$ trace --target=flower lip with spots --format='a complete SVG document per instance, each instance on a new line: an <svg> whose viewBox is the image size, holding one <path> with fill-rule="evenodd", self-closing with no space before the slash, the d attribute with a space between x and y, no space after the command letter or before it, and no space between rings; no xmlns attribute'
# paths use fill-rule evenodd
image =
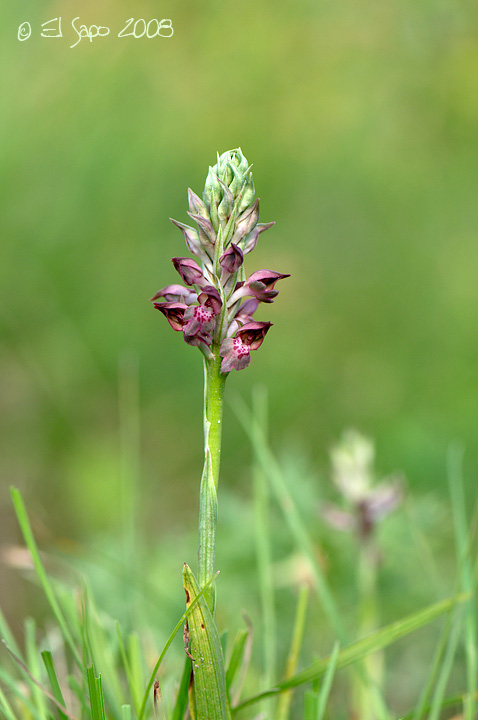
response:
<svg viewBox="0 0 478 720"><path fill-rule="evenodd" d="M221 345L220 354L223 359L221 365L221 372L226 373L233 369L240 370L248 366L250 362L250 351L259 349L272 323L252 321L242 326L236 333L234 337L226 338Z"/></svg>

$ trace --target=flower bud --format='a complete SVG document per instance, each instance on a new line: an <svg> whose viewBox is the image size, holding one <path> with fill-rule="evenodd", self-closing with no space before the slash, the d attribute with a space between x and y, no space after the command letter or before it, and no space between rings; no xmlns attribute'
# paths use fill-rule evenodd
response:
<svg viewBox="0 0 478 720"><path fill-rule="evenodd" d="M231 216L234 206L238 215L245 210L253 203L255 190L252 175L247 159L243 155L239 148L224 153L219 157L216 164L210 169L206 180L203 197L213 225L217 233L220 223L223 227Z"/></svg>

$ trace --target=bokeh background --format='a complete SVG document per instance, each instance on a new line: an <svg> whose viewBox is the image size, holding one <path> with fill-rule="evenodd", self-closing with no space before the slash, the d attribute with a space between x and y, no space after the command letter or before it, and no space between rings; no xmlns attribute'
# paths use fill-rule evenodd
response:
<svg viewBox="0 0 478 720"><path fill-rule="evenodd" d="M22 488L40 543L80 562L85 547L99 558L121 544L132 505L144 548L160 556L149 569L151 581L194 556L198 479L201 465L202 371L200 354L185 345L147 301L154 292L177 279L169 258L185 253L182 236L167 218L186 221L187 186L200 193L216 152L239 146L252 164L262 221L277 220L249 259L248 271L266 267L293 275L281 283L279 299L259 317L275 324L247 372L234 373L228 381L228 394L249 400L253 385L269 389L271 443L297 475L298 497L315 498L329 494L328 449L345 427L353 426L376 439L379 471L403 470L423 522L446 563L451 545L446 484L446 450L456 438L465 444L465 479L472 498L478 463L478 245L475 237L478 217L478 11L474 2L346 0L163 2L9 2L2 0L0 17L2 80L1 147L0 376L2 603L18 630L22 614L42 605L39 594L21 579L14 549L20 541L7 489L12 484ZM241 532L249 533L250 447L230 405L224 423L222 526L224 554L235 552L235 567L254 565L253 541L241 545ZM151 40L115 37L130 16L173 19L174 37ZM405 600L420 586L419 567L411 562L407 578L391 572L385 615L415 608ZM80 23L110 26L112 35L69 48L77 39L70 23L78 15ZM389 551L400 556L400 543L408 542L406 556L413 559L414 542L397 520ZM62 16L63 38L40 38L41 23ZM23 21L31 22L32 38L19 43L16 30ZM314 523L315 500L303 503ZM90 572L104 578L100 560ZM116 614L114 593L104 591ZM248 605L243 591L237 605Z"/></svg>

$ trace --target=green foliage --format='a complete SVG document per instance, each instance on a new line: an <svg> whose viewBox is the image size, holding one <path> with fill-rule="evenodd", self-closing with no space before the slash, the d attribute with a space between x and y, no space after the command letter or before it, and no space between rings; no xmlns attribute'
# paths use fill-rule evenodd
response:
<svg viewBox="0 0 478 720"><path fill-rule="evenodd" d="M200 676L196 673L193 687L203 684L196 709L198 719L204 714L201 703L217 697L215 714L222 719L229 716L225 703L232 702L231 710L234 717L248 717L249 708L262 707L276 697L289 698L278 705L284 719L302 716L306 720L318 720L325 717L326 710L339 718L343 709L333 691L340 669L351 666L358 670L364 659L427 626L441 616L445 617L427 682L415 710L405 717L419 720L426 713L435 718L443 708L463 701L467 713L472 706L473 677L469 674L466 684L460 683L462 694L450 696L446 692L462 641L467 661L473 668L473 654L470 650L469 630L475 620L475 605L470 599L474 590L476 561L472 555L474 525L469 530L463 500L459 453L453 451L450 457L450 484L457 542L456 594L391 623L342 648L335 642L331 654L304 665L307 650L321 644L314 624L305 615L305 593L301 597L287 667L273 684L264 687L260 674L246 680L246 693L241 692L244 671L250 663L250 629L239 630L229 650L226 671L216 664L223 653L211 614L203 597L205 588L199 594L190 575L185 580L191 602L170 635L146 683L145 667L153 664L145 658L143 633L124 634L118 621L113 625L103 613L99 616L90 592L83 583L81 602L71 603L71 589L48 576L36 544L21 495L15 490L12 495L24 538L34 560L37 576L50 603L52 614L63 636L63 661L57 651L42 650L44 672L39 661L40 651L35 624L30 619L26 625L26 661L10 649L14 662L25 679L25 685L20 684L15 670L0 669L0 710L7 720L23 720L28 715L37 720L49 717L53 706L61 720L72 718L143 720L152 712L151 693L168 649L178 631L189 616L190 650L193 657L210 658L200 665L206 672ZM159 712L170 720L183 720L190 688L191 662L187 657L181 679L163 678L165 691ZM295 512L308 543L313 543L304 515ZM3 617L1 617L2 634L16 644ZM257 457L266 452L264 436L258 436ZM302 712L297 698L289 694L305 688ZM274 479L260 465L274 498ZM364 680L373 703L374 688ZM297 541L293 523L290 529L292 542ZM413 635L409 641L413 648L417 636ZM303 669L295 670L299 659ZM262 542L268 540L262 530ZM253 670L259 661L253 658ZM280 493L276 505L281 506ZM260 523L263 514L256 515ZM78 666L77 657L83 658Z"/></svg>

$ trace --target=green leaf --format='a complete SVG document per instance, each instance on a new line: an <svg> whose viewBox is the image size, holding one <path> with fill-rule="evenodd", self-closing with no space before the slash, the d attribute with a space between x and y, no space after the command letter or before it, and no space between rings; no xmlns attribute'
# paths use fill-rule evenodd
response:
<svg viewBox="0 0 478 720"><path fill-rule="evenodd" d="M304 584L301 588L298 599L293 631L292 639L286 666L285 675L286 680L291 678L296 670L298 660L303 638L306 621L306 616L309 591L308 586ZM282 694L278 706L276 716L278 720L288 720L290 705L292 698L292 691L287 691Z"/></svg>
<svg viewBox="0 0 478 720"><path fill-rule="evenodd" d="M227 720L230 716L228 709L223 654L216 625L207 602L205 598L201 598L188 617L190 649L194 679L194 690L198 720ZM188 607L192 603L199 593L197 583L189 566L185 564L183 572L183 580Z"/></svg>
<svg viewBox="0 0 478 720"><path fill-rule="evenodd" d="M466 602L469 598L470 594L462 594L439 602L388 625L345 648L338 654L337 669L348 666L362 659L371 653L389 646L395 642L429 623L438 617L448 612L458 603ZM233 708L233 713L264 698L307 683L323 676L326 672L330 661L330 656L313 663L308 667L291 678L278 683L275 687L247 699Z"/></svg>
<svg viewBox="0 0 478 720"><path fill-rule="evenodd" d="M339 655L339 643L336 642L333 649L325 674L324 680L322 686L318 699L317 716L313 720L323 720L330 692L337 667Z"/></svg>
<svg viewBox="0 0 478 720"><path fill-rule="evenodd" d="M17 719L8 701L6 696L1 687L0 688L0 708L5 716L6 720L17 720Z"/></svg>
<svg viewBox="0 0 478 720"><path fill-rule="evenodd" d="M216 578L220 571L217 571L214 576L210 578L206 584L192 601L190 605L183 614L166 642L154 667L144 694L143 699L138 717L138 720L142 720L145 712L147 701L155 680L155 676L168 649L178 631L184 623L186 619L197 605L207 589Z"/></svg>
<svg viewBox="0 0 478 720"><path fill-rule="evenodd" d="M47 697L71 720L77 720L64 706L62 706L59 702L33 675L25 664L13 651L4 640L2 641L10 654L17 664L27 676L32 683L43 692L43 694ZM3 677L3 678L12 690L21 697L24 693L18 687L18 683L13 683L13 689L10 683L8 676ZM38 710L35 706L33 710L35 717L40 717ZM28 703L24 699L24 703L28 708ZM15 684L19 691L18 694L16 691ZM0 667L0 676L2 675Z"/></svg>
<svg viewBox="0 0 478 720"><path fill-rule="evenodd" d="M171 720L183 720L185 714L187 709L188 701L188 691L191 672L191 667L189 659L186 656L184 667L176 700Z"/></svg>
<svg viewBox="0 0 478 720"><path fill-rule="evenodd" d="M31 528L25 506L19 490L11 487L11 495L18 521L24 540L31 555L38 578L51 607L65 640L70 648L76 663L82 670L83 667L74 641L55 595L51 584L44 567Z"/></svg>
<svg viewBox="0 0 478 720"><path fill-rule="evenodd" d="M231 655L226 673L226 685L229 692L237 672L237 671L241 664L244 654L247 639L249 634L248 630L243 629L239 629L236 635L233 643Z"/></svg>
<svg viewBox="0 0 478 720"><path fill-rule="evenodd" d="M103 690L102 686L101 675L97 677L93 666L89 666L86 670L88 687L90 700L91 716L91 720L105 720L106 716L105 711Z"/></svg>
<svg viewBox="0 0 478 720"><path fill-rule="evenodd" d="M47 651L43 651L41 654L48 676L53 695L61 705L65 706L65 702L63 696L57 676L54 666L51 652ZM59 709L59 717L63 720L67 720L67 716Z"/></svg>

